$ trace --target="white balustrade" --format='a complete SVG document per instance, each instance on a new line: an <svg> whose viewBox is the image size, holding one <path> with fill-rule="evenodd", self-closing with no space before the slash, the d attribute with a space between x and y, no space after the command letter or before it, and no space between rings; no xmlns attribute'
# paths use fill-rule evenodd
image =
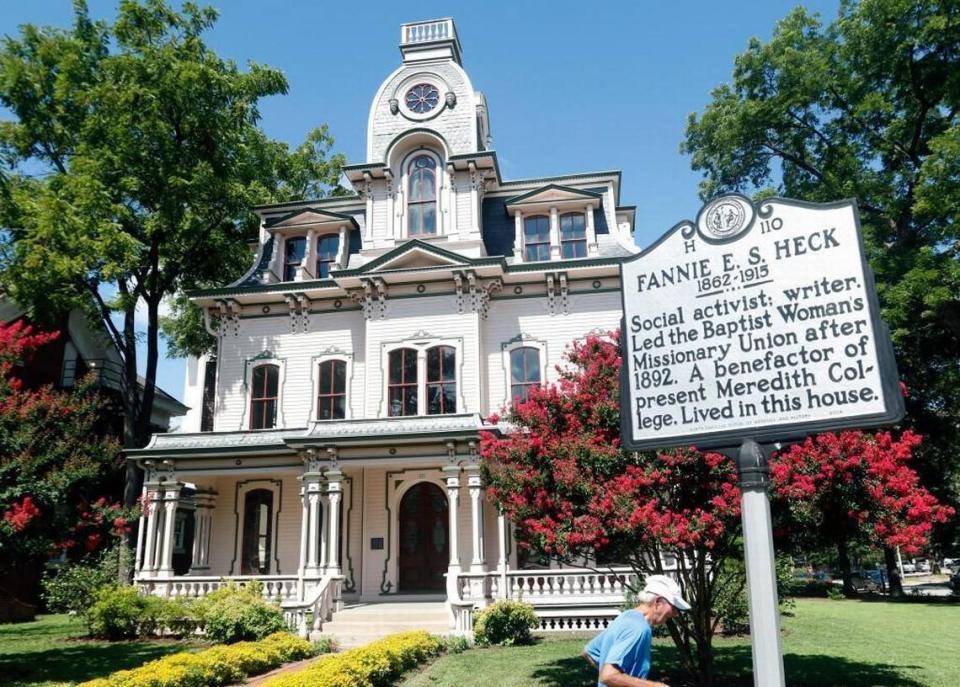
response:
<svg viewBox="0 0 960 687"><path fill-rule="evenodd" d="M321 579L311 592L311 596L305 601L290 600L281 604L286 622L291 629L297 631L303 638L308 638L312 632L322 631L323 623L331 619L334 612L340 610L342 603L341 597L343 576L329 576Z"/></svg>
<svg viewBox="0 0 960 687"><path fill-rule="evenodd" d="M138 588L145 593L168 597L185 598L201 598L233 581L243 588L253 581L259 581L262 586L262 595L267 601L280 602L298 599L298 578L294 576L186 576L179 577L138 580Z"/></svg>
<svg viewBox="0 0 960 687"><path fill-rule="evenodd" d="M536 570L491 571L487 573L461 573L457 575L456 588L459 599L450 602L454 632L467 633L473 628L468 612L477 607L481 607L490 599L507 598L532 604L540 622L539 630L544 632L589 631L601 629L620 613L630 588L637 589L638 575L630 568L620 567L602 571L579 568ZM477 590L484 590L478 597Z"/></svg>
<svg viewBox="0 0 960 687"><path fill-rule="evenodd" d="M436 21L424 22L403 25L401 41L405 44L410 44L423 43L454 38L453 37L452 21L448 19Z"/></svg>

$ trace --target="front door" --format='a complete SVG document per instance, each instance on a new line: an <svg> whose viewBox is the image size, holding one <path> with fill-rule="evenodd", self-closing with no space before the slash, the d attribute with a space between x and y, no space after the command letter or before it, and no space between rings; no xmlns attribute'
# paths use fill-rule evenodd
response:
<svg viewBox="0 0 960 687"><path fill-rule="evenodd" d="M449 561L448 522L448 510L446 497L438 486L428 482L422 482L409 489L402 498L399 511L399 532L400 548L398 560L399 570L399 591L403 593L416 592L441 592L445 590L445 575Z"/></svg>

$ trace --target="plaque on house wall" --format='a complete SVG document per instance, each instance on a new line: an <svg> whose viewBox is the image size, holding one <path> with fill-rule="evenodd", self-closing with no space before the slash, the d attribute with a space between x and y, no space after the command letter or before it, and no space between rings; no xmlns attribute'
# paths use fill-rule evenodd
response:
<svg viewBox="0 0 960 687"><path fill-rule="evenodd" d="M711 201L700 212L695 222L680 222L651 247L622 263L623 307L622 429L625 446L632 449L689 445L705 448L736 446L747 436L758 442L783 441L822 431L889 424L902 417L904 410L888 331L880 316L872 275L866 260L855 201L818 204L772 198L755 204L742 195L725 195Z"/></svg>

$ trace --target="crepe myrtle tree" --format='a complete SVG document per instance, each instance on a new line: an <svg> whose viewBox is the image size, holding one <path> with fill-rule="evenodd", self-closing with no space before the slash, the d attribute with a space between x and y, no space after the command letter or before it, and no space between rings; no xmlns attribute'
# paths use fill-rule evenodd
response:
<svg viewBox="0 0 960 687"><path fill-rule="evenodd" d="M888 578L895 582L894 594L902 593L891 552L896 547L913 556L926 548L936 525L945 523L955 514L952 507L940 504L937 498L921 485L918 475L909 465L915 450L921 443L921 436L906 430L897 438L888 432L866 433L859 431L848 431L837 434L825 433L809 438L775 455L771 461L771 480L780 515L784 518L789 537L800 547L828 543L836 549L845 594L854 595L849 550L855 543L885 547Z"/></svg>
<svg viewBox="0 0 960 687"><path fill-rule="evenodd" d="M591 336L570 346L565 354L566 364L558 368L559 382L532 389L527 401L514 403L502 418L515 429L500 439L487 432L481 436L481 455L488 496L515 526L518 543L563 562L581 565L585 561L599 568L601 560L627 563L642 577L665 572L661 553L673 553L678 561L677 577L693 609L670 622L669 631L686 667L703 686L714 683L712 639L721 621L716 612L720 595L741 592L742 581L723 574L724 561L739 554L740 493L734 463L718 453L701 453L693 449L636 453L621 448L619 382L621 359L618 331L605 336Z"/></svg>
<svg viewBox="0 0 960 687"><path fill-rule="evenodd" d="M37 333L21 322L10 324L0 322L0 583L7 593L32 602L45 562L61 548L74 558L106 546L111 535L125 533L132 513L98 494L106 477L119 463L119 446L114 440L101 437L97 430L102 417L103 401L96 395L93 379L81 381L73 392L60 392L47 387L27 389L16 375L18 367L28 360L38 349L54 340L58 334Z"/></svg>

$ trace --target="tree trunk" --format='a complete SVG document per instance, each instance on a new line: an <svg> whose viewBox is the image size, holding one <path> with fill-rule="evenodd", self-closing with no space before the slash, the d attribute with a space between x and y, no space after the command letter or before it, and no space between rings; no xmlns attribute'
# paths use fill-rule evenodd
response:
<svg viewBox="0 0 960 687"><path fill-rule="evenodd" d="M888 593L891 598L900 598L904 597L904 593L894 550L889 547L884 547L884 557L887 574L888 584L887 582Z"/></svg>
<svg viewBox="0 0 960 687"><path fill-rule="evenodd" d="M851 564L846 541L842 541L837 543L838 557L838 562L841 572L843 585L842 589L845 596L850 597L856 597L856 591L853 585L852 578Z"/></svg>

